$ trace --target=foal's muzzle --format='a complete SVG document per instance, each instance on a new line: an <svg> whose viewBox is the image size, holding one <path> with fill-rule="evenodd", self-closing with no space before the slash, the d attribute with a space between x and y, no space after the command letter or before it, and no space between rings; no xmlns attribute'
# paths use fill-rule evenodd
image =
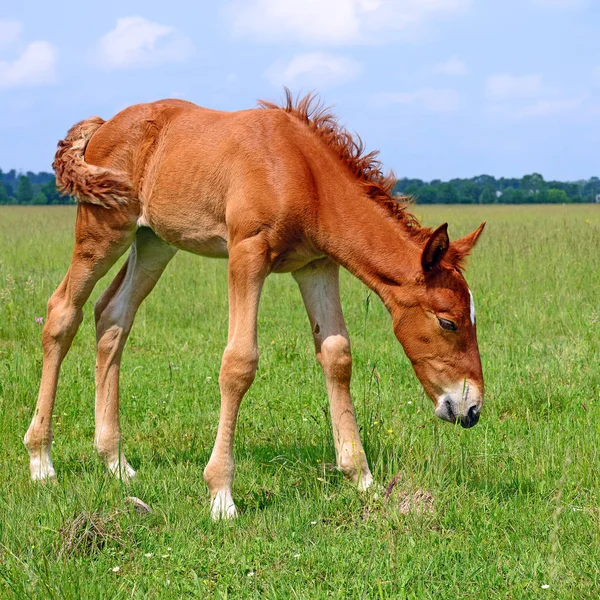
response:
<svg viewBox="0 0 600 600"><path fill-rule="evenodd" d="M480 416L482 400L480 395L472 388L467 387L465 391L449 392L444 394L439 398L435 412L437 416L443 420L453 423L458 423L464 428L470 428L477 424Z"/></svg>

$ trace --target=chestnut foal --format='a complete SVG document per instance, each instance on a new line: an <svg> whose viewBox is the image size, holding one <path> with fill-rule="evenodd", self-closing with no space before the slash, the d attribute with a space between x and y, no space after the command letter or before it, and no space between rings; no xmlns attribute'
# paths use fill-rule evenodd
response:
<svg viewBox="0 0 600 600"><path fill-rule="evenodd" d="M229 330L220 372L221 410L215 445L204 473L210 492L213 518L234 517L236 510L232 496L234 430L241 400L253 381L258 364L257 313L263 281L271 273L291 272L300 288L313 333L317 356L326 377L338 468L363 490L373 481L362 446L350 396L351 360L350 343L340 305L338 273L341 264L378 294L391 314L394 330L440 418L469 427L477 423L483 400L483 382L472 297L460 269L484 227L450 244L445 223L434 231L422 227L391 194L393 178L383 176L375 153L364 154L362 144L340 127L334 117L308 97L295 102L287 91L287 103L281 107L262 102L257 109L228 113L203 108L176 99L131 106L107 121L95 117L75 125L59 145L54 164L58 185L78 200L73 257L66 276L48 302L48 314L42 338L44 356L40 390L34 417L25 437L33 480L45 480L56 476L51 460L52 415L60 367L83 318L82 310L95 284L130 246L127 262L95 306L97 345L95 420L95 447L113 473L127 481L135 474L122 452L118 415L121 354L138 308L179 248L208 257L228 257Z"/></svg>

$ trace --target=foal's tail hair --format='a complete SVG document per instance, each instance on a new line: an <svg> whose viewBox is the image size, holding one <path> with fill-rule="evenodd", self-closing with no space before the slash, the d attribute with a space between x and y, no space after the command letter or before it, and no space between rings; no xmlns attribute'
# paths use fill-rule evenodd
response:
<svg viewBox="0 0 600 600"><path fill-rule="evenodd" d="M69 195L75 198L78 202L95 204L107 208L117 208L124 205L135 197L134 187L127 174L123 172L100 167L85 162L84 155L87 146L94 133L106 122L99 117L93 117L75 124L68 132L66 137L58 143L58 148L52 166L56 175L56 183L59 190L65 195Z"/></svg>

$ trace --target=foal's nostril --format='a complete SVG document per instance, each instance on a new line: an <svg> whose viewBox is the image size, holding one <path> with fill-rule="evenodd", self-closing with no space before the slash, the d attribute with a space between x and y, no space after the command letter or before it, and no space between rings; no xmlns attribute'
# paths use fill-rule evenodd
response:
<svg viewBox="0 0 600 600"><path fill-rule="evenodd" d="M451 422L454 418L454 409L452 401L449 397L446 397L445 402L444 400L445 411L448 418Z"/></svg>
<svg viewBox="0 0 600 600"><path fill-rule="evenodd" d="M469 428L474 426L478 422L480 414L480 408L476 405L472 405L469 409L466 416L461 418L461 425L465 428Z"/></svg>

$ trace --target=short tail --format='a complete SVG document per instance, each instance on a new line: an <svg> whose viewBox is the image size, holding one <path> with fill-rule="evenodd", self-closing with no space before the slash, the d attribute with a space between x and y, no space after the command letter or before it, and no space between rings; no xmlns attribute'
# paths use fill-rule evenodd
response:
<svg viewBox="0 0 600 600"><path fill-rule="evenodd" d="M133 185L126 173L100 167L86 163L84 159L85 150L92 136L105 121L97 116L76 124L68 132L66 138L58 143L58 149L52 166L55 172L57 187L63 194L73 196L78 202L95 204L108 208L115 208L124 205L136 197Z"/></svg>

